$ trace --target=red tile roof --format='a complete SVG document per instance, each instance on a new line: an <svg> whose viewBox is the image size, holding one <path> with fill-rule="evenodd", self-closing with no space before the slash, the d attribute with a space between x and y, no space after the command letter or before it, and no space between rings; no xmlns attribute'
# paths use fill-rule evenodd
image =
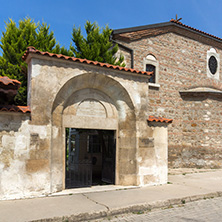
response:
<svg viewBox="0 0 222 222"><path fill-rule="evenodd" d="M212 41L210 40L215 40L214 45L212 46L221 47L222 39L218 37L205 32L192 27L184 24L181 22L174 19L172 19L168 22L166 22L148 25L134 27L119 29L113 30L112 35L114 39L119 39L123 41L134 41L134 40L149 36L155 36L161 34L163 34L169 32L173 32L201 41L210 45L212 45ZM203 36L204 37L208 38L208 40L204 40L204 38L198 38L198 36L192 35L191 36L189 32L193 32L194 34ZM188 31L186 34L182 30ZM177 28L179 29L174 29Z"/></svg>
<svg viewBox="0 0 222 222"><path fill-rule="evenodd" d="M135 69L133 69L117 66L106 63L96 62L98 61L93 61L85 59L83 59L72 57L67 56L60 54L56 54L47 52L43 52L38 50L31 46L29 47L28 47L22 58L23 60L27 60L26 59L29 53L33 53L45 56L52 57L56 58L63 59L76 62L89 64L102 67L118 70L123 71L140 74L151 76L153 73L154 72L139 71Z"/></svg>
<svg viewBox="0 0 222 222"><path fill-rule="evenodd" d="M26 113L30 113L31 111L29 106L23 106L7 105L0 105L0 111L11 112L19 112Z"/></svg>
<svg viewBox="0 0 222 222"><path fill-rule="evenodd" d="M10 79L6 76L0 76L0 83L3 83L5 85L10 85L8 84L15 85L19 85L22 83L17 80Z"/></svg>
<svg viewBox="0 0 222 222"><path fill-rule="evenodd" d="M176 19L171 19L170 22L172 22L176 24L180 25L185 28L187 28L200 33L206 35L217 39L221 41L222 41L222 38L220 38L218 37L205 32L192 27L184 24L179 21L175 20Z"/></svg>
<svg viewBox="0 0 222 222"><path fill-rule="evenodd" d="M159 122L172 123L173 119L169 119L161 117L149 116L148 121L149 122Z"/></svg>
<svg viewBox="0 0 222 222"><path fill-rule="evenodd" d="M14 95L16 95L18 90L16 89L9 89L5 88L7 89L1 88L1 85L0 87L0 93L2 93L6 95L16 96Z"/></svg>
<svg viewBox="0 0 222 222"><path fill-rule="evenodd" d="M6 76L0 76L0 103L3 104L11 104L15 95L16 95L21 83L17 80L10 79Z"/></svg>

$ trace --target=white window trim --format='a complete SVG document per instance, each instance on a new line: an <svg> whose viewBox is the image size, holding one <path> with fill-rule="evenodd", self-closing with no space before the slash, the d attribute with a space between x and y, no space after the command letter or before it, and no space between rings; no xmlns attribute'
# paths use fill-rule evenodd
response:
<svg viewBox="0 0 222 222"><path fill-rule="evenodd" d="M151 87L160 88L160 84L156 83L149 83L147 84Z"/></svg>
<svg viewBox="0 0 222 222"><path fill-rule="evenodd" d="M159 62L157 60L153 60L145 58L143 60L144 67L144 71L146 71L146 65L149 64L155 66L155 83L148 83L149 86L158 88L160 87L159 80Z"/></svg>
<svg viewBox="0 0 222 222"><path fill-rule="evenodd" d="M211 47L211 49L207 51L207 77L219 80L220 78L220 56L213 47L212 49ZM218 66L217 67L217 72L214 74L212 74L209 68L208 63L211 56L214 56L216 58Z"/></svg>

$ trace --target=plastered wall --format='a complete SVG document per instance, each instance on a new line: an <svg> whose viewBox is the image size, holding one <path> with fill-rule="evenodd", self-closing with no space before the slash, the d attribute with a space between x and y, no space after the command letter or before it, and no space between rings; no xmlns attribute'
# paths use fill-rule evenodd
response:
<svg viewBox="0 0 222 222"><path fill-rule="evenodd" d="M30 119L30 115L28 114L2 112L0 115L0 182L0 199L12 199L44 195L50 192L50 181L49 160L50 162L49 153L49 147L43 144L49 135L47 133L47 127L31 126L29 125Z"/></svg>
<svg viewBox="0 0 222 222"><path fill-rule="evenodd" d="M31 114L1 113L0 138L0 182L0 199L10 199L44 195L65 189L65 127L77 128L102 129L116 130L116 172L115 184L124 185L144 185L163 184L167 182L167 128L165 124L148 125L147 119L149 114L148 99L148 77L143 75L129 73L91 66L86 64L80 64L53 58L31 54L28 58L28 95Z"/></svg>

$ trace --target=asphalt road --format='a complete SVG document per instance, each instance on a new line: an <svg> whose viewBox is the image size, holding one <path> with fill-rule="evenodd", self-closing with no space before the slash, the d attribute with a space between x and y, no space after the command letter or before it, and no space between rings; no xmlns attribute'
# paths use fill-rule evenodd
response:
<svg viewBox="0 0 222 222"><path fill-rule="evenodd" d="M173 206L167 209L159 209L154 211L146 212L135 212L132 214L128 214L117 216L110 217L102 219L92 221L96 222L96 221L100 222L104 221L115 222L119 221L124 222L145 222L143 221L162 222L222 222L222 196L217 198L209 199L192 202L187 203L177 206Z"/></svg>

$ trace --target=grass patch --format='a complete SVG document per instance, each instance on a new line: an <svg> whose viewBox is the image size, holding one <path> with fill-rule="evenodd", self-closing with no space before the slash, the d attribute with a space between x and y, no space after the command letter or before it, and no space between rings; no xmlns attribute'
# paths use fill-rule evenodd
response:
<svg viewBox="0 0 222 222"><path fill-rule="evenodd" d="M139 215L141 214L144 214L144 211L135 211L131 213Z"/></svg>
<svg viewBox="0 0 222 222"><path fill-rule="evenodd" d="M184 204L187 202L185 200L181 200L181 203Z"/></svg>

